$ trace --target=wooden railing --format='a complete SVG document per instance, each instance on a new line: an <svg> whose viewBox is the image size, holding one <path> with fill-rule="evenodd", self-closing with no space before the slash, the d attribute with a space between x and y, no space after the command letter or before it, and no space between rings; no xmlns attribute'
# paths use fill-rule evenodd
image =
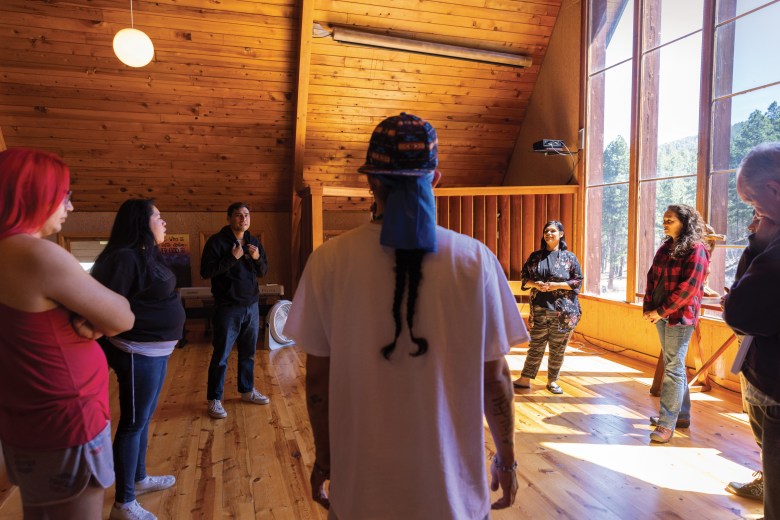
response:
<svg viewBox="0 0 780 520"><path fill-rule="evenodd" d="M566 240L572 250L576 250L575 217L576 197L578 186L539 186L472 188L445 188L435 190L439 225L473 237L486 244L498 258L508 279L512 281L519 280L523 263L533 251L539 247L544 223L550 220L560 220L564 226Z"/></svg>
<svg viewBox="0 0 780 520"><path fill-rule="evenodd" d="M564 226L566 240L572 250L578 253L581 237L577 237L577 198L578 186L572 185L557 186L512 186L469 188L439 188L434 190L437 206L437 221L439 225L473 237L486 244L497 257L510 281L518 281L523 263L530 253L539 247L544 223L550 220L560 220ZM292 254L298 265L293 265L293 285L296 285L309 254L324 242L323 207L327 205L328 198L371 199L368 188L311 187L301 194L298 206L300 218L299 223L300 237L292 243L298 245Z"/></svg>

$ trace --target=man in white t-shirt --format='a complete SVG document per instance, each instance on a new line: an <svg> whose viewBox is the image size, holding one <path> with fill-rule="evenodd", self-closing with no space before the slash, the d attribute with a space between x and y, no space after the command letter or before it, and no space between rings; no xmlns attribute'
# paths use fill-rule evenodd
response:
<svg viewBox="0 0 780 520"><path fill-rule="evenodd" d="M483 414L486 418L497 450L490 467L492 490L502 490L492 509L506 508L513 503L517 489L515 469L513 393L509 368L504 358L511 346L528 341L528 335L499 262L486 246L473 239L436 226L433 187L439 178L436 133L431 125L416 116L403 113L380 122L370 140L366 164L358 170L366 174L375 198L372 221L324 244L310 255L284 329L307 352L307 403L316 449L311 481L314 500L329 509L330 519L349 520L393 519L482 520L489 517L491 506L486 472ZM323 485L330 480L328 493Z"/></svg>

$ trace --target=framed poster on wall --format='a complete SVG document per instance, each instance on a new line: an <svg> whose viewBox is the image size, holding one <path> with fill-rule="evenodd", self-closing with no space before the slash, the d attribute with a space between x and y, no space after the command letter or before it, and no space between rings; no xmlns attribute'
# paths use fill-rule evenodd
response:
<svg viewBox="0 0 780 520"><path fill-rule="evenodd" d="M161 251L168 265L175 274L177 280L176 287L188 287L192 285L191 268L190 243L189 234L166 234L165 240L160 246Z"/></svg>

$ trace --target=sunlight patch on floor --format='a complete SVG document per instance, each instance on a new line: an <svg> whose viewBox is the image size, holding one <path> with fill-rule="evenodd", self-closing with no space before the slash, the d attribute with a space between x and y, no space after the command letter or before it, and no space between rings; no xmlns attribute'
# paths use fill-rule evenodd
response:
<svg viewBox="0 0 780 520"><path fill-rule="evenodd" d="M719 402L723 400L715 396L709 392L691 392L690 395L691 401L702 401Z"/></svg>
<svg viewBox="0 0 780 520"><path fill-rule="evenodd" d="M590 372L595 373L612 373L641 374L641 371L601 357L590 352L568 347L561 375L565 376L565 372L580 373L585 374ZM527 348L517 348L512 350L507 359L511 370L521 371L524 363L527 352ZM546 353L539 371L546 371L548 357Z"/></svg>
<svg viewBox="0 0 780 520"><path fill-rule="evenodd" d="M582 373L588 372L611 373L640 374L640 371L624 365L593 355L580 355L570 356L566 355L564 362L563 370L566 371Z"/></svg>
<svg viewBox="0 0 780 520"><path fill-rule="evenodd" d="M748 415L746 413L730 412L726 412L719 414L726 419L727 419L742 423L748 423L749 421Z"/></svg>
<svg viewBox="0 0 780 520"><path fill-rule="evenodd" d="M720 451L709 448L679 447L664 445L635 446L542 442L544 447L631 477L661 488L718 495L727 495L725 487L729 481L750 481L754 470L728 460L720 456ZM694 476L689 473L689 467L707 468Z"/></svg>
<svg viewBox="0 0 780 520"><path fill-rule="evenodd" d="M595 431L608 432L603 435L630 435L623 432L632 427L645 429L636 435L646 437L649 432L650 425L646 416L640 415L628 408L618 405L579 403L575 405L568 406L564 403L557 403L553 406L543 403L524 402L515 404L516 408L522 407L522 412L516 413L515 431L524 435L542 435L593 436Z"/></svg>

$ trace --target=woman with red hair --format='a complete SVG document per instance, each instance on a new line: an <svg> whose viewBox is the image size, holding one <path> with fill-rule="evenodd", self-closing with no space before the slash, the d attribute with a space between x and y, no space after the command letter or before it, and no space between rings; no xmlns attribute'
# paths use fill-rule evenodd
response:
<svg viewBox="0 0 780 520"><path fill-rule="evenodd" d="M107 289L85 272L73 256L53 242L42 238L59 231L72 208L68 166L55 155L35 150L16 148L0 153L0 256L4 260L0 273L0 396L0 438L10 480L20 487L25 520L42 518L101 519L104 489L113 483L113 477L108 400L108 377L105 357L95 340L103 334L112 336L132 327L134 318L126 299Z"/></svg>

